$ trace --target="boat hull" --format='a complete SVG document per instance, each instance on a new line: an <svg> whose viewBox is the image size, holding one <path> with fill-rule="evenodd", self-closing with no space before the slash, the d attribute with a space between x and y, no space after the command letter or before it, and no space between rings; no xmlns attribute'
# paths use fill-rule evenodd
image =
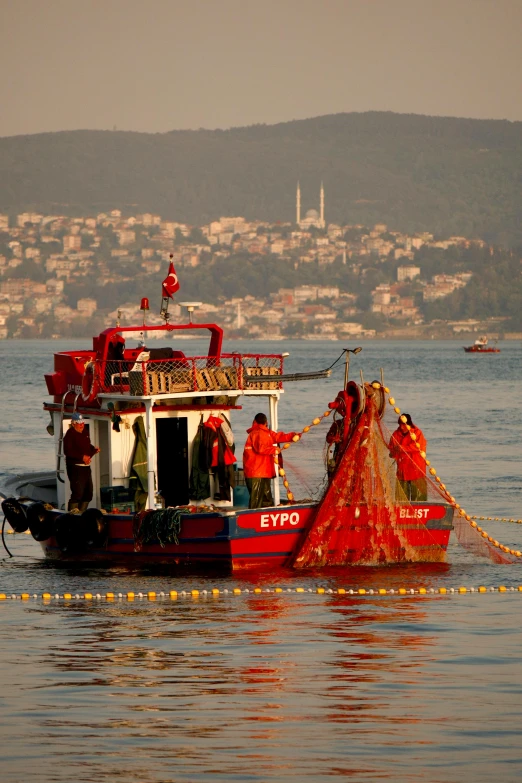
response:
<svg viewBox="0 0 522 783"><path fill-rule="evenodd" d="M501 353L500 349L496 348L483 347L479 346L470 346L468 347L464 347L464 351L468 353Z"/></svg>
<svg viewBox="0 0 522 783"><path fill-rule="evenodd" d="M108 540L103 548L80 551L62 551L53 537L40 543L46 557L56 561L74 563L125 563L133 567L165 565L175 568L192 567L205 570L218 568L229 572L270 570L289 567L314 518L316 504L301 504L257 510L234 509L230 511L188 514L182 517L178 545L153 543L137 548L134 541L132 515L107 514ZM346 507L339 518L338 531L348 543L342 563L348 565L372 565L413 562L444 562L453 520L453 509L445 503L420 503L415 505L395 507L393 524L383 530L378 530L372 521L372 508ZM329 543L335 549L335 539ZM57 516L62 512L49 512Z"/></svg>

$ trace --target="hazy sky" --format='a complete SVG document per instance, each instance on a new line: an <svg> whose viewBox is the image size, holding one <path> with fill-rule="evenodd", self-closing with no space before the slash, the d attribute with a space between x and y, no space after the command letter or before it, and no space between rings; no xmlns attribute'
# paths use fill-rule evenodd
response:
<svg viewBox="0 0 522 783"><path fill-rule="evenodd" d="M82 128L133 130L155 132L188 128L218 128L277 122L348 111L391 110L395 112L522 120L522 46L522 0L0 0L0 24L3 31L0 53L0 136Z"/></svg>

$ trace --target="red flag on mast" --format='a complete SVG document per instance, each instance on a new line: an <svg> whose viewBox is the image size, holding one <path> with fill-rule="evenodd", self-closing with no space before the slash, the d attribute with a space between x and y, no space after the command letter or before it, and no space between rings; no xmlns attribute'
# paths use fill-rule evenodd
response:
<svg viewBox="0 0 522 783"><path fill-rule="evenodd" d="M164 298L172 298L173 294L178 291L180 287L178 279L172 260L170 262L168 274L162 284L162 293Z"/></svg>

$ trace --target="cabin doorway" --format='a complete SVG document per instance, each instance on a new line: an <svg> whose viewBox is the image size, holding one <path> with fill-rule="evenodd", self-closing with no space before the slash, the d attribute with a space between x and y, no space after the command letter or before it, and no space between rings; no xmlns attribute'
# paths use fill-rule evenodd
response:
<svg viewBox="0 0 522 783"><path fill-rule="evenodd" d="M158 490L164 498L165 506L172 506L187 505L189 501L188 439L187 417L181 417L176 418L156 418L157 466L157 472Z"/></svg>
<svg viewBox="0 0 522 783"><path fill-rule="evenodd" d="M106 487L111 485L110 464L110 422L106 421L96 421L97 435L97 444L100 448L100 452L96 459L97 461L99 476L99 487Z"/></svg>

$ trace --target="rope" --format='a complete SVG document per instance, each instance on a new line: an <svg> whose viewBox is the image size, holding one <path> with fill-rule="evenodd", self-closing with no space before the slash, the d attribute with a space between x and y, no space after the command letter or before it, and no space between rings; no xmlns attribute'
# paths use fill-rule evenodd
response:
<svg viewBox="0 0 522 783"><path fill-rule="evenodd" d="M478 520L483 521L481 520L500 522L505 522L509 523L522 524L522 519L503 518L497 517L488 517L472 515L471 518L474 520Z"/></svg>
<svg viewBox="0 0 522 783"><path fill-rule="evenodd" d="M343 349L343 350L339 356L326 370L330 370L340 361L347 351L347 349Z"/></svg>
<svg viewBox="0 0 522 783"><path fill-rule="evenodd" d="M2 543L3 545L5 550L11 559L13 557L12 553L11 553L6 544L4 534L6 519L5 514L2 522L1 535Z"/></svg>

